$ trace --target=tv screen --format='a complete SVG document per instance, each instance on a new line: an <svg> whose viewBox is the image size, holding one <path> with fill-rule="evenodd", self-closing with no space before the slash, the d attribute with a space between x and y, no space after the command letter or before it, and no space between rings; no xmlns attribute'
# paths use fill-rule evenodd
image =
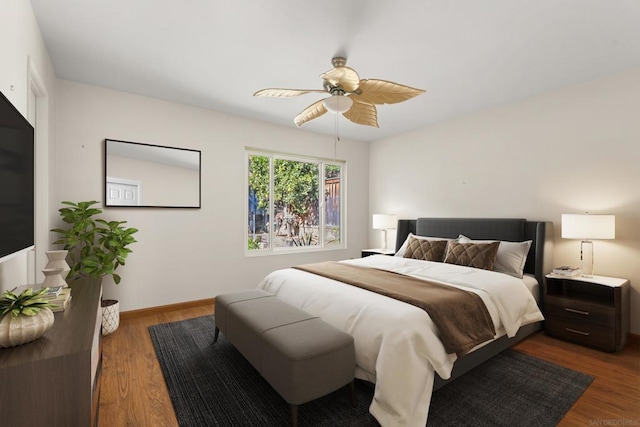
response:
<svg viewBox="0 0 640 427"><path fill-rule="evenodd" d="M4 257L34 245L34 128L0 91L0 258Z"/></svg>

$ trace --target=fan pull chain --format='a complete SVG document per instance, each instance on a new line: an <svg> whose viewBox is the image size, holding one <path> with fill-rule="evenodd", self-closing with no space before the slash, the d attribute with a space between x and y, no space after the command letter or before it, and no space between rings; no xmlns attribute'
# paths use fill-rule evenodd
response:
<svg viewBox="0 0 640 427"><path fill-rule="evenodd" d="M334 150L334 161L338 160L337 159L337 144L339 140L340 142L339 131L339 113L335 113L335 129Z"/></svg>

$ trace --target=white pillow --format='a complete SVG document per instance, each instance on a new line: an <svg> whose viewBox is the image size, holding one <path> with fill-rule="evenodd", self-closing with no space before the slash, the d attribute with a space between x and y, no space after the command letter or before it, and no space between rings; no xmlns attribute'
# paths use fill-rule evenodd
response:
<svg viewBox="0 0 640 427"><path fill-rule="evenodd" d="M532 241L528 240L529 241L517 242L500 241L497 253L496 260L494 267L494 271L501 272L518 278L522 278L524 273L523 270ZM472 240L461 234L458 239L459 243L488 243L494 241L488 240Z"/></svg>
<svg viewBox="0 0 640 427"><path fill-rule="evenodd" d="M409 237L413 237L419 240L423 240L440 241L438 240L454 241L458 239L445 238L441 237L421 236L417 236L410 232L404 242L398 250L393 256L399 257L403 257L407 247L409 243Z"/></svg>

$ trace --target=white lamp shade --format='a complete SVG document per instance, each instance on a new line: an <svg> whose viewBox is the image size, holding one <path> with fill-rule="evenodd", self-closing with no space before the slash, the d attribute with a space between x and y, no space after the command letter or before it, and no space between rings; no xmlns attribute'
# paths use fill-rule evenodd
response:
<svg viewBox="0 0 640 427"><path fill-rule="evenodd" d="M573 214L562 214L562 238L585 239L615 239L615 215L609 215Z"/></svg>
<svg viewBox="0 0 640 427"><path fill-rule="evenodd" d="M373 229L384 230L392 229L396 229L397 225L397 216L390 214L373 214Z"/></svg>
<svg viewBox="0 0 640 427"><path fill-rule="evenodd" d="M323 100L323 104L328 111L334 113L343 113L349 110L353 103L352 99L346 96L342 95L333 95Z"/></svg>

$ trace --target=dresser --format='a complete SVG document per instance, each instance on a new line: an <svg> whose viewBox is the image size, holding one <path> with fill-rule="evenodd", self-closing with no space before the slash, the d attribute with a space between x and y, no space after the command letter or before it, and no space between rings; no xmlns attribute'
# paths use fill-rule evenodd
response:
<svg viewBox="0 0 640 427"><path fill-rule="evenodd" d="M0 424L13 427L30 426L64 427L79 426L96 426L98 418L98 404L100 391L101 355L101 279L87 279L72 282L71 301L64 311L56 313L53 327L40 338L30 343L0 350Z"/></svg>
<svg viewBox="0 0 640 427"><path fill-rule="evenodd" d="M552 336L610 352L619 351L624 347L627 342L630 331L630 284L628 280L617 278L600 276L586 277L566 277L550 274L545 277L544 313L545 317L545 331Z"/></svg>

